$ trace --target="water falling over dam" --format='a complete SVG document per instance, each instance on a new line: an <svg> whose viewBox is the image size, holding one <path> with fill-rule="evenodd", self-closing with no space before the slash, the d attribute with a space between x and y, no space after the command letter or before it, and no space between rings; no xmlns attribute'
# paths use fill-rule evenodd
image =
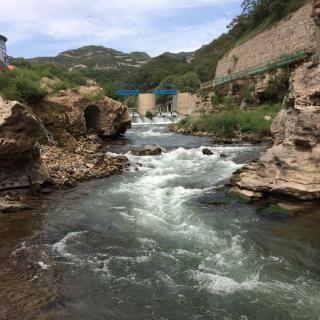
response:
<svg viewBox="0 0 320 320"><path fill-rule="evenodd" d="M185 117L180 115L179 114L175 112L171 112L159 113L152 117L153 118L145 117L141 116L140 114L136 112L132 112L131 114L133 127L134 126L149 125L163 125L168 124L177 123Z"/></svg>

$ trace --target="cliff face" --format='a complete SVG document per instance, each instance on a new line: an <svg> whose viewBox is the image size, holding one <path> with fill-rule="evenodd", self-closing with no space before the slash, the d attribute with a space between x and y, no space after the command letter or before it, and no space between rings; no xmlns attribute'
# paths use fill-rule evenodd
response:
<svg viewBox="0 0 320 320"><path fill-rule="evenodd" d="M262 156L258 162L246 166L240 173L239 181L235 182L235 187L237 191L251 197L257 196L258 197L267 194L278 194L302 200L309 200L320 199L320 76L320 66L312 66L309 64L305 64L293 73L290 82L290 95L285 107L279 114L272 125L272 133L274 137L274 145Z"/></svg>
<svg viewBox="0 0 320 320"><path fill-rule="evenodd" d="M47 178L47 172L41 161L39 147L37 144L37 139L40 129L40 122L33 116L32 116L24 106L17 102L6 102L0 96L0 190L22 187L38 184L42 184Z"/></svg>

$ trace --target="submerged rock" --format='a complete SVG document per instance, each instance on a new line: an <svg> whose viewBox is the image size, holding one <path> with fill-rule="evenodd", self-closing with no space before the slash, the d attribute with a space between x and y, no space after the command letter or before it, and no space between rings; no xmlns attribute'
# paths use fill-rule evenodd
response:
<svg viewBox="0 0 320 320"><path fill-rule="evenodd" d="M249 192L267 194L275 194L302 200L311 200L320 199L320 81L320 66L311 67L310 65L306 64L294 71L290 81L290 95L285 107L278 115L274 121L271 128L274 139L274 145L261 157L259 161L243 168L240 173L239 180L234 183L239 192Z"/></svg>
<svg viewBox="0 0 320 320"><path fill-rule="evenodd" d="M158 146L148 145L147 145L140 147L136 148L131 151L133 155L138 156L150 156L161 155L162 151L160 147Z"/></svg>
<svg viewBox="0 0 320 320"><path fill-rule="evenodd" d="M41 160L40 155L39 147L37 143L37 138L41 129L39 121L29 112L25 106L17 102L6 102L0 96L0 190L10 189L42 184L45 182L48 177L46 169Z"/></svg>

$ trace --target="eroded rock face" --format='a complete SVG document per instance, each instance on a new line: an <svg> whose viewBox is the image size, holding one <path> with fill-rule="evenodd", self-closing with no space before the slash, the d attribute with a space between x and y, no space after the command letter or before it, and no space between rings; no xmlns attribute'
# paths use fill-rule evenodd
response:
<svg viewBox="0 0 320 320"><path fill-rule="evenodd" d="M43 184L48 176L45 168L41 162L39 148L37 144L37 139L40 129L40 125L37 119L29 113L26 107L17 102L6 102L0 96L0 190L24 187L32 185Z"/></svg>
<svg viewBox="0 0 320 320"><path fill-rule="evenodd" d="M248 165L241 171L239 181L235 182L235 189L242 193L249 191L256 196L258 193L263 194L278 194L302 200L309 200L320 199L320 66L315 66L311 67L310 64L305 64L294 72L291 78L290 85L290 95L285 107L277 116L272 125L272 133L274 137L274 145L262 156L258 162Z"/></svg>
<svg viewBox="0 0 320 320"><path fill-rule="evenodd" d="M53 134L57 138L58 142L68 142L72 151L76 145L76 139L88 132L93 131L101 137L106 138L120 135L125 133L127 129L131 127L131 118L126 106L108 97L102 95L98 101L94 102L84 95L77 93L67 92L57 96L48 96L42 106L38 106L35 110L37 114L43 121L46 126Z"/></svg>

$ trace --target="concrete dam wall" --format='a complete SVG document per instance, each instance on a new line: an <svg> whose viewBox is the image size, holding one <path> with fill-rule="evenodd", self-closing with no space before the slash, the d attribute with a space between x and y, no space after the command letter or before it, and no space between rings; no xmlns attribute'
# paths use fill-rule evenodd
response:
<svg viewBox="0 0 320 320"><path fill-rule="evenodd" d="M286 54L291 54L301 50L313 50L316 46L316 27L311 16L312 9L311 4L307 4L272 27L257 35L253 38L242 44L236 47L226 54L219 62L217 68L215 78L226 76L231 73L235 73L249 69L265 63Z"/></svg>

